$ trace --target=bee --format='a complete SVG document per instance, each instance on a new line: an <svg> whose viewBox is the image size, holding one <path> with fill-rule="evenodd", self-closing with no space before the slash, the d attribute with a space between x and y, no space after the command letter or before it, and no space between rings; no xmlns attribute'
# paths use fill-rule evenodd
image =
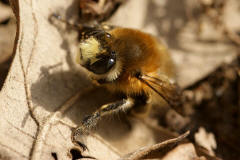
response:
<svg viewBox="0 0 240 160"><path fill-rule="evenodd" d="M163 103L163 100L171 106L177 106L179 101L180 94L179 89L175 81L175 68L170 55L165 46L155 37L149 34L136 29L117 27L102 25L91 27L81 27L80 33L81 35L81 39L79 45L79 52L77 55L76 62L82 66L88 72L91 79L98 84L104 86L113 93L120 93L124 96L122 99L102 106L96 111L83 119L81 125L74 130L72 136L72 140L75 141L77 135L85 133L95 126L102 117L123 110L128 110L132 108L137 108L140 106L144 108L150 108L155 103Z"/></svg>

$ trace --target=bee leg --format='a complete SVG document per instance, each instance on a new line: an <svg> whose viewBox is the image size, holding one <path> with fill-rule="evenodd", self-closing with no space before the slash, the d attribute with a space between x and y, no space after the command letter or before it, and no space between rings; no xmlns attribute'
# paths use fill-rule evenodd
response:
<svg viewBox="0 0 240 160"><path fill-rule="evenodd" d="M143 93L144 94L138 95L136 97L136 94L133 98L135 99L135 104L132 110L131 109L131 114L135 117L139 118L143 118L148 116L152 107L151 102L150 104L151 100L147 95Z"/></svg>
<svg viewBox="0 0 240 160"><path fill-rule="evenodd" d="M142 119L148 116L150 113L152 106L151 104L145 104L147 105L143 106L141 111L137 111L133 109L132 111L131 109L131 113L134 117Z"/></svg>
<svg viewBox="0 0 240 160"><path fill-rule="evenodd" d="M102 117L106 115L111 114L115 112L119 112L119 111L128 109L134 106L135 101L132 98L128 97L130 98L120 100L113 103L106 104L100 107L100 109L99 109L92 114L88 116L83 119L81 125L75 129L72 133L71 138L72 138L72 142L76 144L81 146L83 149L86 148L84 144L78 144L80 143L76 141L76 137L79 135L83 135L88 133L89 129L90 130L97 125L97 123L100 119ZM82 147L83 146L85 147Z"/></svg>

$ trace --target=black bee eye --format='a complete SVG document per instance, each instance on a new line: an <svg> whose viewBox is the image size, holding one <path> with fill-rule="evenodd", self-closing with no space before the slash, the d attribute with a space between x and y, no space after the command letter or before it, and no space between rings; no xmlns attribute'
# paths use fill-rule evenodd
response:
<svg viewBox="0 0 240 160"><path fill-rule="evenodd" d="M94 63L90 65L90 64L89 62L86 66L86 68L89 70L95 73L96 74L103 74L107 72L115 65L116 61L116 56L115 51L113 55L112 52L110 56L103 56L99 57L100 59Z"/></svg>
<svg viewBox="0 0 240 160"><path fill-rule="evenodd" d="M116 56L115 51L112 51L111 54L110 59L109 57L107 68L111 68L116 62Z"/></svg>
<svg viewBox="0 0 240 160"><path fill-rule="evenodd" d="M115 63L115 59L111 58L108 60L107 68L111 68Z"/></svg>
<svg viewBox="0 0 240 160"><path fill-rule="evenodd" d="M111 38L111 34L107 33L106 32L106 37L109 38Z"/></svg>

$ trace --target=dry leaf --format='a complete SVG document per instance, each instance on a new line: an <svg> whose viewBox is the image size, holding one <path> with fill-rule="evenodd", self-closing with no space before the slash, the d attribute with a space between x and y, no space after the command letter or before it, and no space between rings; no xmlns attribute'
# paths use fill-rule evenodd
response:
<svg viewBox="0 0 240 160"><path fill-rule="evenodd" d="M2 25L0 25L0 62L0 91L1 89L1 88L8 72L11 63L11 59L13 52L14 40L16 32L16 28L15 19L14 21L13 18L6 24Z"/></svg>
<svg viewBox="0 0 240 160"><path fill-rule="evenodd" d="M0 140L1 144L0 155L5 154L12 159L53 159L52 155L56 154L59 159L70 159L68 151L73 145L70 139L71 129L64 124L60 123L58 119L64 111L58 109L66 106L62 105L71 97L76 98L73 95L89 85L89 83L81 72L77 73L71 70L67 62L68 52L66 48L68 46L63 39L57 28L49 23L48 18L50 14L60 8L70 9L74 5L72 1L19 1L11 1L18 21L18 31L17 40L15 46L16 52L11 69L5 83L0 95L1 99L0 103L1 109ZM95 140L95 147L99 150L92 150L99 159L106 159L106 157L113 159L119 157L101 142ZM80 116L77 114L72 116L78 118L81 120ZM73 121L67 116L65 117L70 121Z"/></svg>
<svg viewBox="0 0 240 160"><path fill-rule="evenodd" d="M125 0L97 0L99 1L91 0L79 0L80 13L79 15L81 20L88 21L95 20L99 22L103 21L109 18L116 10Z"/></svg>
<svg viewBox="0 0 240 160"><path fill-rule="evenodd" d="M62 24L58 24L54 25L49 22L49 15L55 12L59 12L66 19L74 21L78 15L78 1L70 0L55 0L51 1L43 0L39 1L29 0L11 0L12 7L18 22L17 35L15 43L15 56L9 73L0 95L0 157L6 157L10 159L53 159L57 157L59 159L72 159L68 152L73 148L70 138L71 130L71 126L75 126L80 122L84 115L89 114L102 104L110 102L117 97L102 89L98 89L90 91L83 90L92 86L83 71L74 64L73 55L77 50L77 33L68 31ZM164 4L157 1L140 0L133 0L121 7L111 21L114 25L130 26L148 31L164 37L169 42L170 49L178 66L179 72L179 77L181 86L187 86L205 75L220 63L226 59L232 59L235 52L233 48L225 44L214 44L209 45L198 41L194 38L194 32L182 14L175 12L176 7L181 7L185 5L185 2L169 1ZM127 154L147 145L152 145L170 138L166 133L153 129L141 121L127 119L125 123L122 118L116 118L102 120L96 132L82 139L84 143L88 146L89 151L73 154L79 158L82 156L86 159L90 156L99 159L117 159ZM160 10L164 11L160 15L156 13ZM185 28L180 30L181 26Z"/></svg>
<svg viewBox="0 0 240 160"><path fill-rule="evenodd" d="M10 7L11 6L6 5L1 2L0 3L0 8L1 12L0 17L0 23L10 18L11 17L13 17L12 11Z"/></svg>
<svg viewBox="0 0 240 160"><path fill-rule="evenodd" d="M1 11L0 18L0 89L1 91L2 86L8 72L11 62L11 58L13 51L14 40L16 32L16 23L13 17L14 17L10 6L3 4L0 0L0 13Z"/></svg>
<svg viewBox="0 0 240 160"><path fill-rule="evenodd" d="M204 147L209 150L210 154L211 155L215 155L213 149L216 149L217 147L217 146L214 134L212 133L207 133L207 131L202 127L200 127L197 133L195 133L194 137L197 144L203 147Z"/></svg>
<svg viewBox="0 0 240 160"><path fill-rule="evenodd" d="M183 144L178 146L173 150L166 155L163 159L164 160L176 160L174 159L179 160L197 160L199 158L199 159L200 160L200 159L201 158L197 156L195 149L193 145L194 144L188 143L187 144ZM203 158L201 160L205 160L207 159Z"/></svg>
<svg viewBox="0 0 240 160"><path fill-rule="evenodd" d="M147 159L151 157L151 159L154 158L161 158L175 147L179 144L178 143L182 142L184 138L185 138L189 135L189 131L185 133L184 134L179 136L179 137L167 140L158 144L154 144L154 145L141 148L127 156L126 158L123 158L123 160L134 160ZM186 154L188 154L187 151Z"/></svg>
<svg viewBox="0 0 240 160"><path fill-rule="evenodd" d="M15 22L12 18L11 20L12 21L5 25L0 25L0 47L0 64L4 62L10 58L12 54L13 50L14 40L16 32L16 27Z"/></svg>

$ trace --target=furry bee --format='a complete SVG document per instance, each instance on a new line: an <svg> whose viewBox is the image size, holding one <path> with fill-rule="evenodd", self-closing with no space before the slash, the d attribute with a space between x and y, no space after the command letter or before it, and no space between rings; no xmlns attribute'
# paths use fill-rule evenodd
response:
<svg viewBox="0 0 240 160"><path fill-rule="evenodd" d="M77 62L87 70L91 78L99 84L104 86L109 90L116 93L116 92L121 93L125 96L122 100L101 106L98 110L91 115L86 117L82 122L82 125L76 129L75 133L81 133L93 127L102 116L123 110L141 106L148 108L154 103L162 102L159 97L163 98L168 103L172 106L175 106L178 101L179 95L177 86L174 80L175 76L175 72L174 65L166 48L154 36L135 29L117 27L107 30L102 27L100 28L93 28L81 33L83 34L82 39L79 45L79 53L77 56Z"/></svg>
<svg viewBox="0 0 240 160"><path fill-rule="evenodd" d="M109 90L115 93L121 93L124 98L118 101L103 105L96 111L82 120L82 124L72 133L72 140L75 141L75 137L79 134L82 134L94 127L102 116L123 110L127 110L131 108L136 108L140 106L143 108L150 108L152 104L157 103L167 102L171 106L177 106L179 101L180 93L177 85L175 82L175 68L169 53L162 43L155 37L149 34L136 29L100 25L92 27L81 26L79 29L81 37L79 45L79 52L77 55L77 63L84 67L94 81L99 84L104 86Z"/></svg>

